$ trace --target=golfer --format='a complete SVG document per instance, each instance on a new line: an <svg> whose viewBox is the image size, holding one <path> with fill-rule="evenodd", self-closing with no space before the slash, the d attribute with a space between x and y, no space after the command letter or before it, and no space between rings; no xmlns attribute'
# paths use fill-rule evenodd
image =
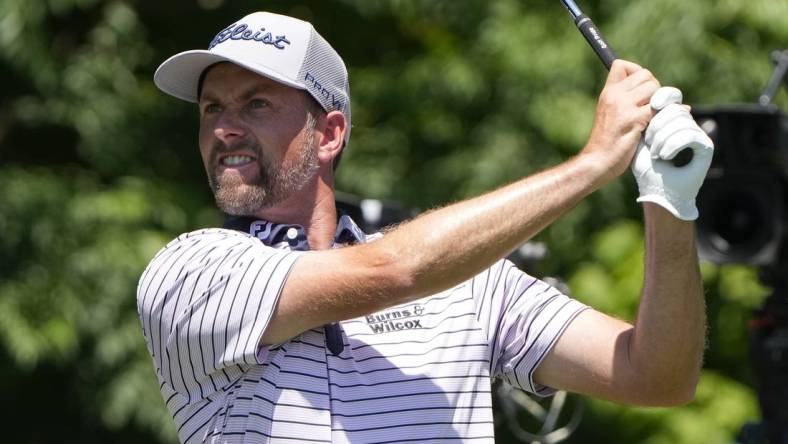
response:
<svg viewBox="0 0 788 444"><path fill-rule="evenodd" d="M703 296L694 239L695 197L711 161L712 143L695 123L676 89L662 87L649 71L629 61L615 61L601 93L589 141L574 157L556 166L483 195L423 214L384 234L364 234L349 217L336 211L334 181L343 151L350 148L351 104L347 73L342 59L308 22L259 11L220 29L206 50L187 51L167 59L156 72L155 82L164 92L199 106L199 149L218 207L228 215L226 225L182 234L155 254L138 285L138 309L163 398L182 442L307 443L494 443L490 382L495 377L541 397L562 389L627 404L666 406L692 401L701 366L705 325ZM632 325L585 306L502 259L580 201L631 168L638 182L645 221L645 277L636 321ZM689 165L678 168L668 160L687 147L695 152Z"/></svg>

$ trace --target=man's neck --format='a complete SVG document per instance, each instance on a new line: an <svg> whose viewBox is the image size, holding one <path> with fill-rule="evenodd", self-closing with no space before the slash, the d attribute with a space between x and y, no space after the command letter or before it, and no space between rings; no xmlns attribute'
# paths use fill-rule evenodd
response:
<svg viewBox="0 0 788 444"><path fill-rule="evenodd" d="M321 182L315 187L314 192L299 192L274 207L261 210L255 216L271 222L301 225L304 229L311 249L315 250L328 249L332 247L337 227L337 216L335 198L333 189Z"/></svg>

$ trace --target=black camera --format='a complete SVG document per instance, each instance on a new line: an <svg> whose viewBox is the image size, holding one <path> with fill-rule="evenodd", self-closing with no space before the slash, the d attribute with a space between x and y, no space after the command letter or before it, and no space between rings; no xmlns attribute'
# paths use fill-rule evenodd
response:
<svg viewBox="0 0 788 444"><path fill-rule="evenodd" d="M740 263L758 266L772 266L780 262L780 251L786 232L786 220L785 195L788 176L788 118L775 107L752 104L693 109L696 120L715 143L715 153L708 175L699 193L697 201L700 216L697 223L698 248L701 257L715 263Z"/></svg>

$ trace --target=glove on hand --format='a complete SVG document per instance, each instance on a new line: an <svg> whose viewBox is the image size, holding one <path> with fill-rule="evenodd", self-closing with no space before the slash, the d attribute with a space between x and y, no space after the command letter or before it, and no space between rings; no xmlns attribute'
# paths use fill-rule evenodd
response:
<svg viewBox="0 0 788 444"><path fill-rule="evenodd" d="M696 123L687 109L680 105L683 96L678 89L671 87L662 87L654 93L650 100L651 107L659 112L654 116L641 139L631 166L638 185L640 196L636 202L653 202L665 208L676 217L683 220L695 220L698 216L698 211L695 205L695 199L711 162L713 151L713 142ZM693 158L689 163L680 167L674 166L671 161L682 149L693 149Z"/></svg>

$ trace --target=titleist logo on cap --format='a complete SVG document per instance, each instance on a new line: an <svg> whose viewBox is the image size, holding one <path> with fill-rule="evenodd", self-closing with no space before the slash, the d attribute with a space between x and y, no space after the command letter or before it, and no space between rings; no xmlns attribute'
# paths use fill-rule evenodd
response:
<svg viewBox="0 0 788 444"><path fill-rule="evenodd" d="M209 45L209 50L218 45L228 40L245 40L258 42L273 46L278 49L285 49L285 45L290 45L290 41L283 35L273 36L271 32L266 32L266 28L262 27L256 32L243 23L235 23L220 31L214 38Z"/></svg>

